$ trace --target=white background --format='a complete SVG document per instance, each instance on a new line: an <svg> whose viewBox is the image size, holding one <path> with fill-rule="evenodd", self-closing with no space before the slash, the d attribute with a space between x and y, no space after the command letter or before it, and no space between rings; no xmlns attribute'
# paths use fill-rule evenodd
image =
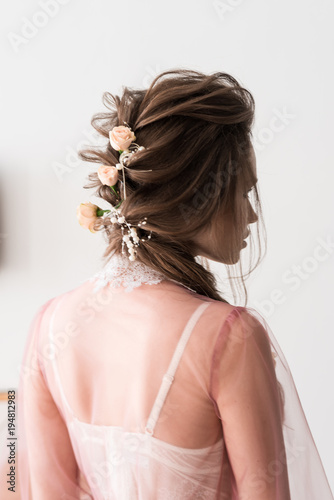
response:
<svg viewBox="0 0 334 500"><path fill-rule="evenodd" d="M94 113L105 110L100 99L104 91L120 94L123 86L145 88L160 71L180 67L208 72L222 71L230 73L252 92L256 101L255 139L259 184L268 236L268 253L260 267L248 281L249 303L265 316L289 363L312 432L332 487L334 483L333 427L334 411L332 382L334 378L333 335L334 260L333 181L333 21L334 5L332 0L277 0L175 1L162 2L146 1L42 1L22 0L1 4L1 49L0 110L1 123L0 192L0 286L1 300L0 389L4 391L18 384L18 371L29 325L37 309L50 298L75 287L99 268L106 241L98 234L94 235L80 227L76 218L76 206L83 201L97 202L90 191L82 188L90 171L96 170L96 165L79 161L75 156L78 147L96 142L90 120ZM271 297L279 291L283 303L274 304ZM215 270L221 277L224 265L214 264ZM281 121L274 119L278 112L288 117ZM270 309L262 307L269 299L272 305ZM322 241L333 242L325 248Z"/></svg>

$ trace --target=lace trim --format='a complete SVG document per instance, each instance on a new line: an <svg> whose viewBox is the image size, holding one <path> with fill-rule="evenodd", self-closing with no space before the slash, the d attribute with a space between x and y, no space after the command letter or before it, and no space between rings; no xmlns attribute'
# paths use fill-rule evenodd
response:
<svg viewBox="0 0 334 500"><path fill-rule="evenodd" d="M114 253L106 265L91 278L88 280L92 282L96 280L96 284L93 290L95 294L102 288L108 285L115 289L124 285L126 293L143 284L148 284L150 285L157 284L166 279L164 275L152 269L146 265L138 261L131 261L125 256Z"/></svg>

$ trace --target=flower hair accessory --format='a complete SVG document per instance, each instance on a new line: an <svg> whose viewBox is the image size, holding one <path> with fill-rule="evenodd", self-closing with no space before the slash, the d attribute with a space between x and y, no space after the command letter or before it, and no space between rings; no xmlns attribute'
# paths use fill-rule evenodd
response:
<svg viewBox="0 0 334 500"><path fill-rule="evenodd" d="M136 246L137 248L141 241L146 241L151 239L152 230L147 238L139 238L135 225L129 224L126 220L119 207L126 198L125 171L127 162L131 155L138 151L144 150L146 148L135 143L135 135L129 126L115 126L109 133L109 140L112 147L120 153L119 162L114 166L101 165L97 172L99 178L102 184L109 186L113 192L120 201L112 210L104 210L90 202L82 203L77 207L77 217L81 226L88 229L93 233L97 232L93 229L97 217L109 217L112 223L121 225L122 231L122 253L124 256L124 246L127 245L130 261L135 261L137 254ZM120 198L120 194L117 190L118 174L121 169L123 177L123 199ZM137 226L140 228L147 223L147 216L144 220L139 222Z"/></svg>

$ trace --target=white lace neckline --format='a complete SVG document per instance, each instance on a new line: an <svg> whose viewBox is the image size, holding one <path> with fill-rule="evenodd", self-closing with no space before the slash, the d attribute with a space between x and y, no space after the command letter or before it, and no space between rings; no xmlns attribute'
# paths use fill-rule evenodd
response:
<svg viewBox="0 0 334 500"><path fill-rule="evenodd" d="M167 279L163 274L158 272L146 265L138 261L131 261L125 256L118 254L113 254L112 256L105 266L92 277L88 281L97 281L92 292L96 293L102 288L108 285L113 288L125 287L125 291L129 292L143 284L147 284L151 285L160 283L163 280Z"/></svg>
<svg viewBox="0 0 334 500"><path fill-rule="evenodd" d="M178 284L194 293L198 293L196 291L180 282L166 277L165 275L151 268L145 264L139 261L130 261L126 255L118 254L114 253L104 266L88 280L96 283L92 293L96 293L103 288L108 285L112 288L124 287L126 292L129 292L143 284L148 284L150 285L157 284L164 280L167 280Z"/></svg>

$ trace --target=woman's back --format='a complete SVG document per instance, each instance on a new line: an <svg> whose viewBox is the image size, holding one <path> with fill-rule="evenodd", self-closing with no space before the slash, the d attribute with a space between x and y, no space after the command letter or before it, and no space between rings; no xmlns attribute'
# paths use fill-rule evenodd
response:
<svg viewBox="0 0 334 500"><path fill-rule="evenodd" d="M314 466L309 486L324 473L316 453L304 415L298 402L290 372L273 336L249 310L201 296L137 263L128 264L122 257L113 256L105 269L92 279L44 304L34 319L22 370L21 403L25 413L25 434L30 456L29 467L30 480L37 498L59 498L66 491L66 498L123 499L236 499L241 485L258 498L289 499L288 477L284 461L285 449L297 439L301 445L311 445L313 454L301 453L298 463L290 463L290 475L302 464ZM282 400L279 395L273 361L274 354L278 362L277 374L290 393L286 402L288 417L282 430ZM304 487L298 476L290 479L291 499L296 500ZM263 468L278 460L282 461L280 475L268 469L265 476ZM323 500L331 499L328 485L324 482ZM26 464L22 458L22 475L27 475ZM291 423L300 426L291 433ZM120 270L125 280L121 287Z"/></svg>
<svg viewBox="0 0 334 500"><path fill-rule="evenodd" d="M123 287L112 288L112 283L94 292L95 282L87 281L80 286L50 301L41 319L37 349L41 356L41 368L53 397L67 426L77 462L96 498L136 498L135 491L139 498L169 498L165 492L167 487L179 494L178 498L193 498L192 485L197 489L203 484L203 494L212 495L218 486L224 449L221 424L210 398L210 371L215 343L219 330L232 306L195 294L178 284L165 280L158 283L150 276L149 284L138 285L129 292ZM138 275L138 264L136 273L127 271L127 279L137 284L147 278L147 274ZM174 374L175 378L165 377L169 372Z"/></svg>

